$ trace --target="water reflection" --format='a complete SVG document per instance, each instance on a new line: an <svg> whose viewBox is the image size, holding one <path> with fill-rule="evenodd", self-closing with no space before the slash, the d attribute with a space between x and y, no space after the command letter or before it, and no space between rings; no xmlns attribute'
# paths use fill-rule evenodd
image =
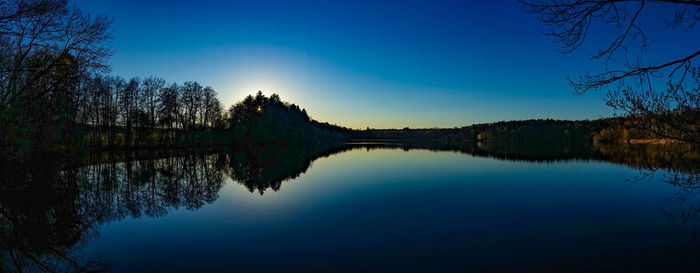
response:
<svg viewBox="0 0 700 273"><path fill-rule="evenodd" d="M98 236L96 230L102 224L121 220L130 217L161 217L178 208L195 210L218 199L219 192L227 179L243 185L248 191L262 195L269 190L277 191L288 181L295 179L308 170L316 159L351 150L398 149L406 150L419 149L457 152L480 157L543 163L567 160L597 160L630 166L641 170L639 180L661 173L664 181L679 188L679 195L671 197L690 204L680 211L676 209L663 210L668 220L696 226L700 225L700 207L690 201L697 193L700 162L694 151L678 152L685 147L661 146L594 147L575 143L512 145L489 143L458 144L422 143L352 143L348 145L324 147L265 147L233 149L189 151L174 151L143 154L134 153L102 154L88 158L82 166L60 166L50 161L3 165L0 174L0 245L3 271L100 271L109 269L107 262L79 251L81 246ZM697 239L697 228L690 238Z"/></svg>
<svg viewBox="0 0 700 273"><path fill-rule="evenodd" d="M29 164L30 165L4 165L0 177L0 242L2 271L40 271L53 272L62 269L73 269L70 271L101 271L107 268L105 263L93 257L79 258L74 253L79 242L95 237L94 228L104 218L84 202L92 203L96 200L82 198L84 193L77 183L77 171L59 171L46 166Z"/></svg>
<svg viewBox="0 0 700 273"><path fill-rule="evenodd" d="M88 159L88 167L52 167L52 160L5 165L0 173L0 220L2 224L0 235L3 271L101 271L109 268L95 257L75 257L74 248L96 236L95 228L102 224L121 220L127 217L160 217L166 215L169 210L183 207L189 210L195 210L216 200L226 176L243 185L250 191L262 194L268 189L279 190L283 182L297 177L308 169L314 159L342 151L341 149L326 149L321 152L305 149L280 149L273 147L262 147L257 149L206 151L183 151L138 155L134 153L106 154L96 155Z"/></svg>
<svg viewBox="0 0 700 273"><path fill-rule="evenodd" d="M271 147L260 147L253 149L247 149L229 150L222 153L224 172L233 180L243 185L251 192L258 192L262 195L266 190L271 189L278 192L283 182L295 179L307 171L314 161L320 158L327 157L351 149L349 146L341 145L343 146L331 146L322 148L292 147L285 148Z"/></svg>

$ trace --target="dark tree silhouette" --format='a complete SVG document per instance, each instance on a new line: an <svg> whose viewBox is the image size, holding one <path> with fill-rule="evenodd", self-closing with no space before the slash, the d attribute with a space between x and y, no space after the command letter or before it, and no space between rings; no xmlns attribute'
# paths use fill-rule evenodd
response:
<svg viewBox="0 0 700 273"><path fill-rule="evenodd" d="M165 81L164 79L151 76L143 81L143 94L141 98L143 101L142 103L144 110L148 115L148 126L152 132L155 128L156 124L156 112L159 101L160 95L165 85Z"/></svg>
<svg viewBox="0 0 700 273"><path fill-rule="evenodd" d="M65 138L73 134L73 123L77 117L76 111L79 103L84 100L78 84L80 76L95 71L105 71L107 67L105 60L111 53L109 45L111 20L102 16L95 17L84 14L80 10L69 8L65 0L10 0L0 2L0 148L4 151L3 157L11 157L38 149L59 148L71 145L72 139Z"/></svg>
<svg viewBox="0 0 700 273"><path fill-rule="evenodd" d="M119 102L122 124L125 128L125 146L133 146L133 130L137 123L136 119L138 106L138 93L140 82L138 78L132 78L124 87L119 90Z"/></svg>
<svg viewBox="0 0 700 273"><path fill-rule="evenodd" d="M660 24L667 31L697 31L694 28L700 19L700 1L690 0L652 0L632 1L610 0L591 1L587 0L555 0L551 1L521 0L527 12L537 15L538 19L552 27L545 34L553 38L565 54L573 52L585 42L587 36L596 35L591 30L593 24L599 22L617 27L617 33L610 43L602 46L596 53L591 56L591 60L601 60L604 65L604 71L596 74L585 74L574 80L570 78L570 83L579 94L592 90L608 89L607 104L617 110L621 110L631 117L629 123L639 128L653 133L659 137L700 145L700 69L692 63L700 54L700 50L682 53L668 52L668 59L660 60L646 59L645 51L650 45L653 37L649 37L642 27L644 10L667 6L678 7ZM614 60L626 60L621 63Z"/></svg>
<svg viewBox="0 0 700 273"><path fill-rule="evenodd" d="M157 111L159 119L159 124L164 127L171 130L176 127L180 110L180 104L178 99L180 87L176 84L174 82L171 86L164 88L162 92L159 95L159 100L160 104L158 108L157 106Z"/></svg>

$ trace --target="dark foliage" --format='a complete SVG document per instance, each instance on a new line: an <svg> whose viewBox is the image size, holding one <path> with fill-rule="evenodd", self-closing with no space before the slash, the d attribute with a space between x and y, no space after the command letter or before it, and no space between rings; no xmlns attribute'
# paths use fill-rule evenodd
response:
<svg viewBox="0 0 700 273"><path fill-rule="evenodd" d="M260 92L254 97L250 96L225 111L213 88L203 86L194 81L167 85L163 79L155 77L124 79L103 74L108 70L106 59L111 53L111 20L105 17L93 17L71 7L63 0L13 0L0 2L0 148L3 152L0 160L9 161L26 160L49 153L60 154L102 149L165 148L222 145L274 144L319 145L320 141L338 142L347 139L347 129L311 120L304 109L282 102L277 94L267 98Z"/></svg>
<svg viewBox="0 0 700 273"><path fill-rule="evenodd" d="M108 44L111 40L110 21L107 17L94 17L84 14L78 10L69 8L65 0L11 0L0 2L0 147L3 151L2 157L15 158L26 154L49 150L58 150L75 145L74 135L78 103L84 99L84 94L79 90L83 87L85 75L107 70L105 60L111 53Z"/></svg>
<svg viewBox="0 0 700 273"><path fill-rule="evenodd" d="M249 95L242 101L232 106L228 112L228 127L235 140L243 144L254 144L259 145L269 143L284 145L311 146L312 147L323 146L329 143L343 143L349 140L353 131L347 128L320 122L311 119L305 110L296 105L281 101L278 95L274 94L268 98L259 91L255 97Z"/></svg>
<svg viewBox="0 0 700 273"><path fill-rule="evenodd" d="M428 141L452 143L481 141L486 142L522 142L526 141L539 142L555 141L560 142L582 142L587 143L596 132L610 125L611 121L606 119L591 121L586 120L580 121L554 120L549 119L545 120L538 120L504 121L493 123L477 124L460 128L446 129L386 129L368 129L356 134L361 139L392 139Z"/></svg>
<svg viewBox="0 0 700 273"><path fill-rule="evenodd" d="M691 48L689 52L668 52L657 59L648 50L655 38L648 36L644 27L649 27L651 22L657 23L656 27L668 32L679 31L697 35L696 25L700 20L700 1L688 0L653 0L631 1L607 0L594 1L580 0L521 0L525 11L537 15L538 19L551 28L544 33L553 38L565 54L576 50L586 41L586 37L596 35L595 25L602 23L608 30L613 29L616 34L612 40L598 49L590 59L602 61L603 71L595 74L583 74L579 79L570 81L576 92L580 94L593 90L605 89L609 93L605 103L628 116L632 120L627 124L663 138L676 140L700 146L700 68L692 62L700 56L700 50ZM645 18L644 10L671 7L676 10L663 18ZM682 39L671 40L659 35L664 42L675 43L685 43Z"/></svg>

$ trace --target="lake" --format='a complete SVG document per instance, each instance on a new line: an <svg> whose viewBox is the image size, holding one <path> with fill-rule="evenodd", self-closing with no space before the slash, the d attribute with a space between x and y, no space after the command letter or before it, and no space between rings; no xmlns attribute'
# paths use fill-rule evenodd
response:
<svg viewBox="0 0 700 273"><path fill-rule="evenodd" d="M4 268L35 271L76 266L120 272L178 271L201 272L221 271L236 272L354 272L358 271L425 272L479 271L484 272L689 272L700 269L700 200L695 196L697 161L651 165L649 161L598 153L565 152L561 155L534 155L499 149L463 149L389 143L357 143L327 149L265 149L248 152L222 150L172 153L146 156L98 156L85 166L16 168L12 175L5 174L1 203L3 227L2 248Z"/></svg>

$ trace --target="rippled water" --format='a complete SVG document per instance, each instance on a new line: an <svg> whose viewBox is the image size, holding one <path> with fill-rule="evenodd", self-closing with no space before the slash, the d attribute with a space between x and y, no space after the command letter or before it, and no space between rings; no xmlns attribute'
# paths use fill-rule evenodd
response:
<svg viewBox="0 0 700 273"><path fill-rule="evenodd" d="M311 156L301 151L288 153L264 152L255 155L223 152L178 155L144 160L105 160L97 164L68 171L45 172L46 180L55 180L50 188L34 194L35 209L26 207L31 201L3 201L7 241L19 233L35 245L29 253L42 253L38 260L59 264L64 258L51 257L52 253L68 254L72 262L123 272L150 271L324 271L424 271L506 271L580 271L675 272L700 268L700 240L698 234L700 206L692 188L673 185L667 171L646 172L607 160L574 159L540 160L506 159L453 151L357 146ZM12 254L25 259L18 247L5 243L4 262L12 261ZM37 266L26 260L29 269L36 270ZM61 243L54 238L70 238ZM36 215L40 220L26 220Z"/></svg>

